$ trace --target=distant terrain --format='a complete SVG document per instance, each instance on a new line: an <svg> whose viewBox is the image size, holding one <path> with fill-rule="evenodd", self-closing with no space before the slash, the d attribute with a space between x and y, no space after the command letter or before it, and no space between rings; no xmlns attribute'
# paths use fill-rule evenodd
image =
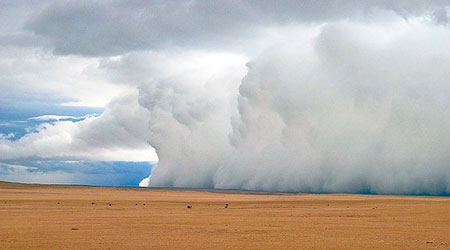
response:
<svg viewBox="0 0 450 250"><path fill-rule="evenodd" d="M450 197L429 197L333 194L275 194L236 192L215 192L199 190L178 190L98 187L22 184L0 182L0 249L276 249L450 249Z"/></svg>

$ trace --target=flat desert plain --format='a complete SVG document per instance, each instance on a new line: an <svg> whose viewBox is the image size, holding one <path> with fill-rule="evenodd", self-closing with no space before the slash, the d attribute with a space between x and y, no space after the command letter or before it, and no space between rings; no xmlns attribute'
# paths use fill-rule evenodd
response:
<svg viewBox="0 0 450 250"><path fill-rule="evenodd" d="M210 249L450 249L450 197L425 197L333 194L279 194L150 189L44 185L35 185L0 183L0 249Z"/></svg>

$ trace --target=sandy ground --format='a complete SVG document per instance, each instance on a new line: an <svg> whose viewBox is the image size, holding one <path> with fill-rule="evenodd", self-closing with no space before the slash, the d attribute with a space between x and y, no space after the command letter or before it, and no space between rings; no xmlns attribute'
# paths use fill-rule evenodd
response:
<svg viewBox="0 0 450 250"><path fill-rule="evenodd" d="M450 197L429 197L322 194L264 194L222 193L202 191L141 189L38 185L0 183L0 249L274 249L450 249ZM227 202L229 207L223 208Z"/></svg>

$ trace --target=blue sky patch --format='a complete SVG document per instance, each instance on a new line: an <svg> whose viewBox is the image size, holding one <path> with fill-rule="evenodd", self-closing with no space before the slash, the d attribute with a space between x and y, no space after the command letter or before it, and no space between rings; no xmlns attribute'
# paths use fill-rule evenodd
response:
<svg viewBox="0 0 450 250"><path fill-rule="evenodd" d="M150 175L155 163L147 162L124 162L120 161L114 162L90 161L58 161L50 160L48 161L26 161L0 162L0 181L5 181L31 183L60 184L92 185L101 186L138 186L139 182Z"/></svg>

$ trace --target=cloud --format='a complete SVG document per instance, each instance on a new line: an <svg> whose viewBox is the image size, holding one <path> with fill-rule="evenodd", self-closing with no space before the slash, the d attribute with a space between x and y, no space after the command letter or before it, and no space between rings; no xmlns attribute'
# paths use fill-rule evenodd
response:
<svg viewBox="0 0 450 250"><path fill-rule="evenodd" d="M0 133L0 140L4 139L2 140L14 138L14 134L13 133L5 134Z"/></svg>
<svg viewBox="0 0 450 250"><path fill-rule="evenodd" d="M99 107L104 107L113 97L130 90L131 88L125 85L112 84L105 80L105 76L101 72L97 70L99 63L99 59L93 58L84 58L76 56L56 56L39 48L0 47L0 105L15 105L15 103L25 103L34 105L37 102L41 104L58 104L76 106Z"/></svg>
<svg viewBox="0 0 450 250"><path fill-rule="evenodd" d="M245 63L245 58L231 54L189 53L170 58L168 66L176 63L177 67L166 72L139 87L139 103L149 111L148 126L147 130L149 143L157 150L159 161L157 170L161 186L190 186L213 187L211 176L215 168L214 164L223 161L229 155L231 148L228 142L227 132L231 129L230 118L236 106L235 96L240 80L246 74ZM181 171L176 176L172 173L176 171Z"/></svg>
<svg viewBox="0 0 450 250"><path fill-rule="evenodd" d="M53 123L44 123L40 125L33 131L14 141L9 140L6 136L0 137L0 160L9 161L28 159L30 160L37 159L82 160L107 161L156 161L157 159L152 147L148 144L144 135L147 128L148 120L145 109L139 106L137 102L137 91L133 91L128 94L113 100L107 107L106 111L98 117L90 116L80 121L57 121Z"/></svg>
<svg viewBox="0 0 450 250"><path fill-rule="evenodd" d="M139 187L148 187L149 185L149 177L146 177L148 178L144 178L139 184Z"/></svg>
<svg viewBox="0 0 450 250"><path fill-rule="evenodd" d="M124 54L131 51L179 47L225 49L235 49L245 42L261 40L260 33L269 28L295 23L320 23L351 18L364 19L380 9L397 13L405 18L435 11L439 20L443 20L442 10L450 2L443 0L427 1L415 0L388 1L382 0L372 1L342 0L281 2L277 1L231 1L149 1L115 1L114 3L102 1L61 1L53 2L37 13L25 23L25 30L45 39L56 54L74 54L90 56L107 56Z"/></svg>
<svg viewBox="0 0 450 250"><path fill-rule="evenodd" d="M88 114L90 115L76 116L70 116L52 115L43 115L35 117L27 118L31 120L44 121L50 121L71 120L82 120L86 118L99 116L97 115L99 114Z"/></svg>
<svg viewBox="0 0 450 250"><path fill-rule="evenodd" d="M304 27L292 28L276 43L248 64L248 72L240 84L228 89L233 93L239 87L237 114L229 110L229 103L220 100L228 93L201 92L201 85L188 84L189 89L172 96L170 89L161 89L156 100L153 84L141 89L141 104L151 112L150 127L150 142L157 150L160 160L149 181L149 186L172 186L304 192L350 192L402 194L450 194L449 154L446 149L450 146L450 137L447 130L450 125L448 80L450 76L448 47L450 36L449 29L418 20L407 20L399 17L391 22L380 24L340 21L318 26L315 32L305 32ZM191 120L179 119L197 113L206 113L205 118ZM207 105L189 105L205 98L212 103ZM175 109L173 104L175 101L188 109ZM212 86L224 85L223 80L212 81ZM231 119L232 128L222 125Z"/></svg>

